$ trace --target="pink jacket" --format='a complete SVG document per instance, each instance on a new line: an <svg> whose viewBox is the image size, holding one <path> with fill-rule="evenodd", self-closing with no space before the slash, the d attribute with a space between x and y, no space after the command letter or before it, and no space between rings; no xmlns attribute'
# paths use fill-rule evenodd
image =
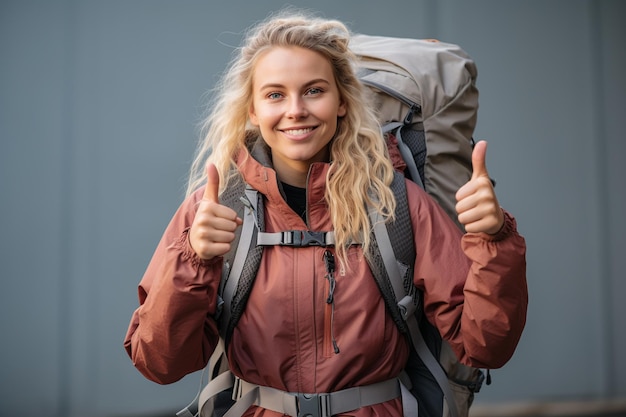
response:
<svg viewBox="0 0 626 417"><path fill-rule="evenodd" d="M349 248L350 267L336 273L334 316L326 301L328 290L323 257L324 248L272 246L265 249L258 274L245 310L233 334L229 348L229 362L234 373L249 382L293 392L329 392L382 381L398 376L408 356L407 342L390 317L359 246ZM452 347L462 362L475 367L496 368L503 366L514 352L525 324L527 304L525 241L517 232L515 220L507 213L503 229L495 236L483 234L461 234L457 227L430 197L412 182L407 181L410 214L415 232L415 246L418 254L414 270L414 282L424 293L425 314ZM169 224L139 285L139 307L133 314L124 344L136 368L148 378L162 384L171 383L205 366L218 340L217 324L213 318L222 265L221 258L205 261L198 258L190 247L187 236L202 189L183 202ZM328 231L332 229L324 199L325 175L330 165L318 162L311 167L307 191L308 227L298 215L290 209L280 193L275 172L248 157L239 167L246 181L265 196L265 223L267 231L298 230ZM349 413L355 416L401 416L400 398ZM277 416L273 412L252 407L246 415ZM341 352L335 354L332 343L333 335Z"/></svg>

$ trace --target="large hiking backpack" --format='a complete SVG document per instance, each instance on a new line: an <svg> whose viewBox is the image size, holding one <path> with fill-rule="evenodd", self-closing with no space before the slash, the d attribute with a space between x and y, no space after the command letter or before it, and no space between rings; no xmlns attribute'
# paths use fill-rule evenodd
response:
<svg viewBox="0 0 626 417"><path fill-rule="evenodd" d="M405 175L427 191L459 226L455 209L455 193L472 177L471 156L478 109L477 71L474 61L457 45L430 40L422 40L360 35L355 35L349 46L359 59L358 71L361 81L368 86L384 132L397 139L397 147L406 165Z"/></svg>
<svg viewBox="0 0 626 417"><path fill-rule="evenodd" d="M397 167L404 175L422 186L444 209L459 226L454 208L456 191L471 178L471 156L478 105L478 93L475 85L476 67L470 57L456 45L432 41L355 35L350 46L359 59L358 75L372 94L391 154L398 152L403 163ZM416 401L415 409L407 410L408 399L403 392L406 416L435 416L466 417L474 394L483 385L482 371L460 364L449 346L422 315L421 297L410 281L415 254L412 244L412 230L406 203L406 192L402 176L397 175L392 186L398 203L395 222L376 226L373 232L370 266L389 311L402 332L406 334L414 348L405 369L405 382ZM219 324L221 340L206 369L210 382L178 416L193 416L189 409L197 400L198 414L204 417L222 415L232 406L243 411L251 404L229 401L235 380L229 370L224 351L237 321L243 311L260 262L264 245L275 244L332 246L332 235L311 231L292 231L270 234L264 232L262 196L241 181L229 184L221 198L222 203L235 209L244 221L229 253L224 256ZM330 415L327 409L318 416Z"/></svg>
<svg viewBox="0 0 626 417"><path fill-rule="evenodd" d="M417 183L430 194L462 230L455 209L456 200L455 194L472 176L471 156L474 144L473 135L476 126L478 109L477 68L472 58L457 45L438 41L374 36L360 34L353 37L350 46L359 59L358 72L361 81L368 87L391 152L398 150L406 167L399 166L406 176ZM460 415L467 415L474 393L480 390L484 377L482 371L460 364L447 342L441 341L438 333L425 319L422 325L429 341L429 347L437 356L450 381ZM421 390L428 389L432 384L426 384Z"/></svg>

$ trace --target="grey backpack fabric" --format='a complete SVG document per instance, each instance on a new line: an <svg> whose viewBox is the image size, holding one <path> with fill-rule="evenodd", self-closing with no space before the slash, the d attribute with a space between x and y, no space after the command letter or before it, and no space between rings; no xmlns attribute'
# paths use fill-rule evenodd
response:
<svg viewBox="0 0 626 417"><path fill-rule="evenodd" d="M398 147L407 166L406 176L421 185L439 204L458 225L455 210L455 192L471 178L471 156L478 109L477 69L473 60L457 45L436 41L373 36L358 34L351 39L350 48L358 57L358 71L361 81L368 86L384 131L393 134L398 140Z"/></svg>
<svg viewBox="0 0 626 417"><path fill-rule="evenodd" d="M397 147L407 167L404 173L406 177L421 185L438 203L461 230L455 211L455 193L472 177L471 156L474 144L473 135L476 126L478 109L477 68L472 58L457 45L438 41L374 36L359 34L353 37L350 46L358 59L358 73L361 80L368 88L384 132L394 136L397 141ZM473 399L473 394L479 390L484 377L480 370L465 366L459 362L448 344L440 339L437 331L424 320L421 325L431 350L437 354L454 390L459 415L466 415ZM435 410L425 410L421 415L441 415ZM432 384L425 384L421 391L428 391ZM417 359L414 366L423 366ZM441 395L435 391L429 395Z"/></svg>

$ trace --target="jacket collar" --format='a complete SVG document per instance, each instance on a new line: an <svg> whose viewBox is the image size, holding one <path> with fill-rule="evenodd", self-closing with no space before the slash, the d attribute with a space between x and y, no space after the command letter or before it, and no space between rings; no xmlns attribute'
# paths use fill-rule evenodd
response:
<svg viewBox="0 0 626 417"><path fill-rule="evenodd" d="M248 147L240 150L237 159L238 168L245 182L266 196L270 203L283 204L285 200L283 192L272 164L271 155L271 150L267 145L260 135L256 140L251 141ZM330 168L330 163L321 162L312 164L309 170L307 182L307 199L309 205L321 203L324 199L324 194L326 183L326 176L327 172Z"/></svg>

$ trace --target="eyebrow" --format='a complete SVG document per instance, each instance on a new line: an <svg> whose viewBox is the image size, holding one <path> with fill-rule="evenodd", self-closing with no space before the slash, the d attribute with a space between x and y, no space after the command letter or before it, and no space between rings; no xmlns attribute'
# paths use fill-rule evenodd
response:
<svg viewBox="0 0 626 417"><path fill-rule="evenodd" d="M322 83L327 84L325 85L330 85L330 82L327 80L322 78L318 78L305 83L303 87L308 87L315 84ZM272 88L280 88L284 87L284 85L279 83L268 83L263 85L258 89L263 90L264 90Z"/></svg>

